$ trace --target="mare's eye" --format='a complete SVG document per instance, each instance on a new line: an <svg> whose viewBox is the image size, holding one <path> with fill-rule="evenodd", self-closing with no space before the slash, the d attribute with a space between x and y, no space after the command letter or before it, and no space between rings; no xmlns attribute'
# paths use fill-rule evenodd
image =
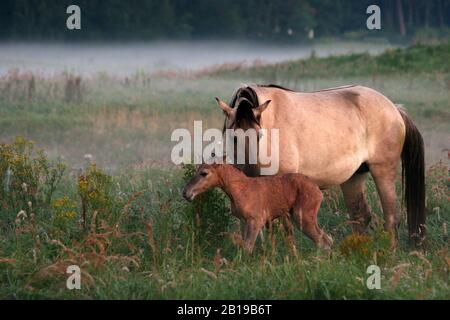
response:
<svg viewBox="0 0 450 320"><path fill-rule="evenodd" d="M204 177L205 177L209 174L208 173L204 171L199 174Z"/></svg>

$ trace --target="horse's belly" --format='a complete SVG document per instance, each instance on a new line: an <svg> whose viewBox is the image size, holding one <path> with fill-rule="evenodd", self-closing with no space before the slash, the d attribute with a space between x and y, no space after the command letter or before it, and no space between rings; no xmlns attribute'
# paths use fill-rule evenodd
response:
<svg viewBox="0 0 450 320"><path fill-rule="evenodd" d="M367 158L367 150L364 143L361 138L357 136L346 139L322 139L310 140L306 143L300 143L298 149L294 150L290 149L291 156L285 157L281 156L282 154L286 155L286 150L280 151L280 173L299 172L309 177L322 188L327 188L335 185L339 185L348 180L356 171Z"/></svg>
<svg viewBox="0 0 450 320"><path fill-rule="evenodd" d="M304 162L299 166L298 171L310 177L316 183L322 188L328 188L335 185L339 185L348 180L355 172L359 167L363 161L359 157L355 156L346 156L344 157L339 157L336 161L325 166L318 166L313 163Z"/></svg>

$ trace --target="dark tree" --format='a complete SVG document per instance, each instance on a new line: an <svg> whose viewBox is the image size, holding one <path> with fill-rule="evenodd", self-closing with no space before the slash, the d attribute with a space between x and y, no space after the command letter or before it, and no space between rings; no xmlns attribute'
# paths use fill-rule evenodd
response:
<svg viewBox="0 0 450 320"><path fill-rule="evenodd" d="M403 5L402 0L396 0L396 5L398 18L399 28L400 35L402 36L406 35L406 29L404 16L403 9Z"/></svg>
<svg viewBox="0 0 450 320"><path fill-rule="evenodd" d="M389 35L396 33L403 36L407 33L412 36L416 30L425 27L449 27L450 15L450 0L285 0L110 0L96 1L89 0L0 0L0 40L13 40L137 40L191 38L230 38L276 40L306 40L313 29L315 36L338 36L351 32L368 35L365 22L367 18L366 9L370 4L377 4L382 10L382 31L375 33ZM66 8L72 4L80 5L82 15L82 29L78 31L69 31L65 26L67 17Z"/></svg>

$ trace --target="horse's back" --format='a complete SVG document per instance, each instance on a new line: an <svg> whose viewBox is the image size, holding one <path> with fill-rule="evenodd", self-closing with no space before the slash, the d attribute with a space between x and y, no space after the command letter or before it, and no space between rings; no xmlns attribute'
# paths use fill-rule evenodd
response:
<svg viewBox="0 0 450 320"><path fill-rule="evenodd" d="M385 142L394 147L396 155L398 146L403 144L404 134L404 124L396 107L388 98L375 90L359 85L338 87L312 92L294 92L278 88L262 87L255 88L260 102L272 100L271 105L263 115L261 122L266 129L278 128L280 132L279 144L280 158L280 172L301 172L309 176L322 187L339 184L351 177L361 164L376 157L380 152L384 152Z"/></svg>

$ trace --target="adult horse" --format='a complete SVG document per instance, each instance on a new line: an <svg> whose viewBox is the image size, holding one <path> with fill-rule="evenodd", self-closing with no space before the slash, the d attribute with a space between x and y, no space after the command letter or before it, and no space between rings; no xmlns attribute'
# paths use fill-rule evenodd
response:
<svg viewBox="0 0 450 320"><path fill-rule="evenodd" d="M396 232L400 220L397 211L395 184L399 164L402 160L402 178L406 205L409 237L419 243L424 239L425 230L424 146L422 136L404 109L397 106L381 93L367 87L356 85L328 89L312 92L296 92L276 85L243 85L235 92L229 105L217 98L215 98L225 114L224 129L267 129L269 150L270 150L270 129L275 128L279 130L279 174L299 172L311 178L323 189L337 185L341 186L346 206L353 221L354 232L365 232L371 219L371 214L366 198L365 182L369 171L373 177L382 205L386 231ZM246 164L243 171L252 176L259 175L260 164Z"/></svg>

